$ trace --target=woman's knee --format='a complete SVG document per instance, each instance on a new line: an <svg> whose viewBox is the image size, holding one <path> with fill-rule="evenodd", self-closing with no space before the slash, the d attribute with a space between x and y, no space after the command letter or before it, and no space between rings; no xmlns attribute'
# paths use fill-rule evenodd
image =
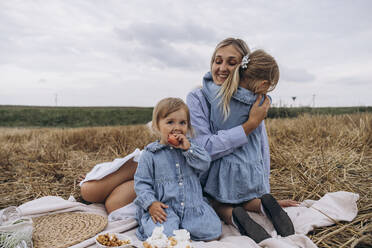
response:
<svg viewBox="0 0 372 248"><path fill-rule="evenodd" d="M135 199L136 195L134 189L134 181L132 180L133 181L128 181L116 187L108 196L105 201L105 206L108 213L110 213L115 210L125 206L132 202Z"/></svg>
<svg viewBox="0 0 372 248"><path fill-rule="evenodd" d="M94 203L103 203L106 197L107 196L101 193L97 184L95 181L89 181L84 183L83 183L80 189L80 191L82 198L86 201Z"/></svg>

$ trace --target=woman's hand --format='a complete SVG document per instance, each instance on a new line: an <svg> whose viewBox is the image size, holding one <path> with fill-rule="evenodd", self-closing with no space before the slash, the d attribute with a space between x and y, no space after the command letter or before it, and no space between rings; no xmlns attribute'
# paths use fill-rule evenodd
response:
<svg viewBox="0 0 372 248"><path fill-rule="evenodd" d="M167 208L168 208L168 205L164 204L163 203L159 201L155 201L150 205L149 210L150 215L154 223L158 223L156 222L162 223L167 220L166 219L167 215L165 211L162 209Z"/></svg>
<svg viewBox="0 0 372 248"><path fill-rule="evenodd" d="M189 149L190 147L191 146L189 141L185 135L181 134L173 134L174 137L178 140L179 144L177 146L173 145L172 146L176 148L179 148L185 150L185 151Z"/></svg>
<svg viewBox="0 0 372 248"><path fill-rule="evenodd" d="M283 200L278 200L278 204L283 208L288 207L297 207L299 204L299 202L293 200L287 199Z"/></svg>
<svg viewBox="0 0 372 248"><path fill-rule="evenodd" d="M270 102L269 98L265 95L264 95L259 94L257 98L250 111L249 118L242 126L246 134L247 135L257 128L260 123L264 120L270 107ZM262 104L263 105L259 105L263 96L265 99Z"/></svg>

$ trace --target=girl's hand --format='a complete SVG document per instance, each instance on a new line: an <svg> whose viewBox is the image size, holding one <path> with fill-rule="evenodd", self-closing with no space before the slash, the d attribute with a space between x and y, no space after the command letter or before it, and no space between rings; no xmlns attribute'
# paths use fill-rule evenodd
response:
<svg viewBox="0 0 372 248"><path fill-rule="evenodd" d="M259 125L264 119L265 118L270 107L270 101L268 97L265 96L267 95L263 95L259 94L257 98L250 111L249 118L242 126L246 135L248 135L259 126ZM262 104L263 105L259 105L263 96L265 99Z"/></svg>
<svg viewBox="0 0 372 248"><path fill-rule="evenodd" d="M261 122L267 115L268 111L270 107L270 101L268 97L266 95L260 94L257 98L250 111L250 114L249 119L253 118L252 119L257 123L257 127ZM263 96L265 99L262 104L263 105L259 105L262 99Z"/></svg>
<svg viewBox="0 0 372 248"><path fill-rule="evenodd" d="M172 145L173 147L178 148L185 150L188 150L190 147L191 146L189 141L185 135L181 134L173 134L174 137L178 140L179 144L180 145L174 146L176 145Z"/></svg>
<svg viewBox="0 0 372 248"><path fill-rule="evenodd" d="M149 210L150 215L154 223L158 223L156 222L162 223L167 220L166 219L167 215L163 208L168 208L168 205L164 204L163 203L159 201L155 201L150 205Z"/></svg>
<svg viewBox="0 0 372 248"><path fill-rule="evenodd" d="M284 199L286 200L278 200L279 205L283 208L288 207L297 207L300 203L296 201L288 199Z"/></svg>

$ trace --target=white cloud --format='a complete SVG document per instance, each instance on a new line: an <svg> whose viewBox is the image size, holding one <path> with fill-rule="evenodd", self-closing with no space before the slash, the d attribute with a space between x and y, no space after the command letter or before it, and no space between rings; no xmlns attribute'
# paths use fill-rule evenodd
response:
<svg viewBox="0 0 372 248"><path fill-rule="evenodd" d="M370 96L372 73L369 72L372 64L370 56L372 52L372 18L369 12L372 2L366 0L348 1L255 1L236 0L228 1L172 1L168 0L150 1L117 1L113 0L101 1L67 0L33 1L0 1L0 104L54 105L54 95L58 94L60 103L64 105L97 105L152 106L162 97L173 95L183 97L194 87L200 83L205 72L209 70L209 60L216 44L224 38L232 36L242 38L253 48L263 48L277 59L281 70L280 83L273 93L274 99L291 102L291 96L298 96L297 102L311 103L315 94L319 104L327 106L358 104L347 99L351 92L365 105L372 105Z"/></svg>
<svg viewBox="0 0 372 248"><path fill-rule="evenodd" d="M280 68L280 80L283 81L300 82L298 83L306 82L310 82L314 81L316 77L312 74L307 71L306 69L302 68L292 68L284 67L284 66Z"/></svg>

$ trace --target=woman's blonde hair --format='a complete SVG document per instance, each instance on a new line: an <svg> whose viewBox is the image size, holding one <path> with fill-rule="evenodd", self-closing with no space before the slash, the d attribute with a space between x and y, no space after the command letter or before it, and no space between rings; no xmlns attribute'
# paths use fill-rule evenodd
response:
<svg viewBox="0 0 372 248"><path fill-rule="evenodd" d="M222 97L221 105L225 119L228 117L230 111L229 104L232 96L237 90L239 86L240 81L246 82L249 90L256 93L257 87L257 83L263 80L267 80L270 85L267 91L272 91L276 86L279 80L279 68L274 58L263 50L261 49L255 51L248 55L249 61L245 69L242 68L241 64L238 65L222 85L218 95Z"/></svg>
<svg viewBox="0 0 372 248"><path fill-rule="evenodd" d="M193 132L190 121L190 115L189 110L187 106L182 99L178 98L173 98L169 97L171 98L165 98L159 101L155 107L153 111L152 120L152 128L158 135L160 134L159 123L160 120L166 118L168 115L181 109L184 109L186 113L187 117L187 126L188 134L192 136Z"/></svg>

